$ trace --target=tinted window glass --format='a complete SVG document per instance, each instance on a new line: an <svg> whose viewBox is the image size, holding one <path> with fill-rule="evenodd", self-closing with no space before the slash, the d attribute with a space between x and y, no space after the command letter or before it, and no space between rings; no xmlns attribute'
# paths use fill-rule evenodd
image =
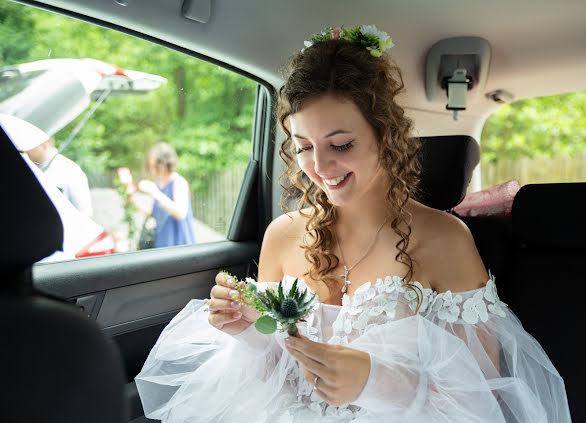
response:
<svg viewBox="0 0 586 423"><path fill-rule="evenodd" d="M250 152L257 83L242 76L217 66L145 41L69 18L18 4L4 2L0 10L0 29L6 33L21 32L17 48L10 42L0 44L0 113L23 120L44 132L46 139L31 143L31 137L20 150L26 151L31 164L42 170L39 177L58 189L55 194L66 229L67 252L54 255L51 260L116 253L148 248L217 241L225 238Z"/></svg>

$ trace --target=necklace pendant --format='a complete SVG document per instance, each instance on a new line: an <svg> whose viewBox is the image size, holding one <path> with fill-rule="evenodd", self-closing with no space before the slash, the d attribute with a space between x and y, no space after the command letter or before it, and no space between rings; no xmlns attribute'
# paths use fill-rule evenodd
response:
<svg viewBox="0 0 586 423"><path fill-rule="evenodd" d="M344 284L341 290L342 293L346 293L347 291L347 286L352 283L348 280L348 275L350 271L344 264L344 274L340 275L341 278L344 278Z"/></svg>
<svg viewBox="0 0 586 423"><path fill-rule="evenodd" d="M344 293L348 292L347 291L347 287L351 284L351 281L347 280L345 280L344 283L343 287L341 288L341 292Z"/></svg>

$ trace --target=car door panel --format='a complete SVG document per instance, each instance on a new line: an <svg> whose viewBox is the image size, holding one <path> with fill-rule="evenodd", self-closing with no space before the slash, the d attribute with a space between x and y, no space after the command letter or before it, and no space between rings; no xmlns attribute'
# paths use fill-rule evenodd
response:
<svg viewBox="0 0 586 423"><path fill-rule="evenodd" d="M215 276L220 270L225 270L241 278L255 274L256 270L254 263L259 253L258 243L221 241L216 243L152 250L142 252L84 259L56 264L39 264L34 269L35 288L42 292L70 303L95 320L118 345L124 360L128 381L132 380L141 367L161 331L176 314L193 298L207 298L214 283Z"/></svg>

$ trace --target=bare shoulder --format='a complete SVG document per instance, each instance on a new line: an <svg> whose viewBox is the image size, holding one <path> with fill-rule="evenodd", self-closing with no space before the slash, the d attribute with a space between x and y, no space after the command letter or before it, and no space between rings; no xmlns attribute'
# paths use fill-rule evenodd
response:
<svg viewBox="0 0 586 423"><path fill-rule="evenodd" d="M284 274L284 264L287 258L286 254L295 250L302 240L305 229L305 224L306 218L297 211L282 214L273 220L268 226L265 232L260 255L259 264L258 281L280 281Z"/></svg>
<svg viewBox="0 0 586 423"><path fill-rule="evenodd" d="M414 232L418 233L423 247L420 262L424 274L428 276L432 288L438 292L450 290L454 292L476 289L483 286L488 281L488 274L476 247L472 234L466 224L456 217L448 213L423 206L414 217Z"/></svg>

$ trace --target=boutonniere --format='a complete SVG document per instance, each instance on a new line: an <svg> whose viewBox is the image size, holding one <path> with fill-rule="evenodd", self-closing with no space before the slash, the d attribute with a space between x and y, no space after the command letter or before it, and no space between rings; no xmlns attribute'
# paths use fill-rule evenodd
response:
<svg viewBox="0 0 586 423"><path fill-rule="evenodd" d="M235 299L248 306L257 310L262 315L257 319L255 326L258 331L264 334L270 334L278 330L287 331L289 335L299 337L299 332L297 326L297 322L304 322L313 309L316 301L316 295L310 295L307 289L302 290L298 289L298 279L295 280L290 290L285 290L281 280L276 290L270 288L260 293L257 288L256 283L252 278L248 278L244 281L239 281L234 277L225 272L227 278L236 281L234 289L238 291L239 295Z"/></svg>

